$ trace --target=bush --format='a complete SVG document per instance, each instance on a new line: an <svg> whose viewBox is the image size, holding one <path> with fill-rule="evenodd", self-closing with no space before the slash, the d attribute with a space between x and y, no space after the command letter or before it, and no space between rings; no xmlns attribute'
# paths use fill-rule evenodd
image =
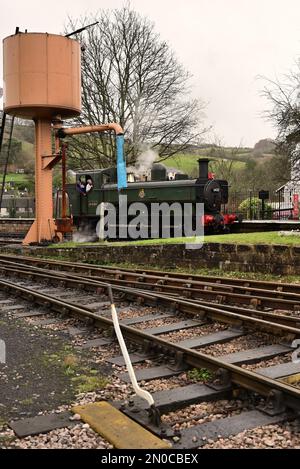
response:
<svg viewBox="0 0 300 469"><path fill-rule="evenodd" d="M262 202L259 198L255 197L251 198L246 199L242 202L241 203L238 208L241 213L247 218L259 219L262 218ZM271 205L265 202L265 218L272 218L272 209Z"/></svg>

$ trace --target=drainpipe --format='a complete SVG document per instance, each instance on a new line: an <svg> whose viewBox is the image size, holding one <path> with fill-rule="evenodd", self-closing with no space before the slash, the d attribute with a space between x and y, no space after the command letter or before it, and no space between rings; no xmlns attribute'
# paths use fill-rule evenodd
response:
<svg viewBox="0 0 300 469"><path fill-rule="evenodd" d="M108 124L103 124L90 126L86 126L70 128L59 128L56 133L58 138L63 138L69 135L70 136L95 132L114 131L116 135L117 164L118 182L118 190L120 190L127 187L127 182L126 167L124 157L124 131L120 125L116 123L110 123Z"/></svg>

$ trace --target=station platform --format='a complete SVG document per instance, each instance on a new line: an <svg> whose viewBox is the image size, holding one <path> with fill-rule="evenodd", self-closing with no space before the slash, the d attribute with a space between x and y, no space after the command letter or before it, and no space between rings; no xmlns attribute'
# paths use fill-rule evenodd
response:
<svg viewBox="0 0 300 469"><path fill-rule="evenodd" d="M244 220L240 223L236 222L232 225L231 232L234 233L261 232L268 231L283 231L300 230L300 220Z"/></svg>

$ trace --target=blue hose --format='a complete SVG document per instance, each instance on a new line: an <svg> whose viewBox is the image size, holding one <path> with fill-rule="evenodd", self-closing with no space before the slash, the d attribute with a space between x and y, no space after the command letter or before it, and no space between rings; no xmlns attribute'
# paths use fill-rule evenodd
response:
<svg viewBox="0 0 300 469"><path fill-rule="evenodd" d="M124 157L124 136L122 135L117 135L116 138L117 160L117 186L119 191L124 188L127 188L127 178L126 165Z"/></svg>

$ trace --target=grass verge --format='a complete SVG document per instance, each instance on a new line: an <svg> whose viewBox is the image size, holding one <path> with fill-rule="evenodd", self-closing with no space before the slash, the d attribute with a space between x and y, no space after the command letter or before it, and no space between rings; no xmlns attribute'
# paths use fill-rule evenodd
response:
<svg viewBox="0 0 300 469"><path fill-rule="evenodd" d="M296 246L300 245L300 236L292 235L282 236L277 232L266 232L244 233L225 234L219 235L204 236L204 243L218 243L241 244L270 244L291 245ZM51 248L71 248L85 246L122 246L135 245L139 246L154 245L193 243L195 242L195 238L187 238L181 237L179 238L151 239L134 241L114 242L101 241L92 243L85 243L67 242L58 244L54 244L48 247Z"/></svg>

